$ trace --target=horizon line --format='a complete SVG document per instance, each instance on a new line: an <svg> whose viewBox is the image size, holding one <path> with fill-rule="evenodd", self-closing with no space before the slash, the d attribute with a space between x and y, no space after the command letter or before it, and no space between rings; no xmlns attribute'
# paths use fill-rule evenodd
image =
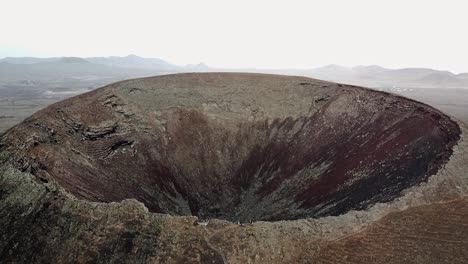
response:
<svg viewBox="0 0 468 264"><path fill-rule="evenodd" d="M104 56L87 56L83 57L77 56L5 56L0 58L0 61L5 59L12 58L20 59L23 58L49 59L74 58L79 58L83 59L92 58L115 58L136 57L144 59L158 59L163 61L171 65L180 67L184 67L196 65L204 65L209 68L216 69L237 69L260 70L311 70L324 68L332 66L345 68L350 69L361 67L378 67L382 68L386 70L394 70L417 69L427 69L442 72L449 72L455 75L466 74L468 73L468 71L458 72L458 73L454 71L429 67L416 66L396 68L383 66L379 64L354 64L354 66L347 66L340 64L335 63L325 64L321 66L313 67L284 67L278 68L274 67L272 68L251 66L237 67L228 67L210 66L210 64L205 62L191 63L180 65L182 64L175 64L163 58L159 57L146 57L134 54L127 54L129 55L118 56L114 55ZM32 64L37 64L35 63L29 63Z"/></svg>

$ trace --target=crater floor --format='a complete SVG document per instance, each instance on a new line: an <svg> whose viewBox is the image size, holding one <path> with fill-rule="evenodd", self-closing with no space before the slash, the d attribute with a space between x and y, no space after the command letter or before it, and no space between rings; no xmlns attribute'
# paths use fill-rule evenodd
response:
<svg viewBox="0 0 468 264"><path fill-rule="evenodd" d="M192 73L160 76L119 82L55 104L35 114L0 137L0 159L3 173L0 192L0 205L9 212L9 225L15 229L21 221L34 226L38 223L53 222L52 228L73 228L70 223L82 233L81 224L93 222L92 235L105 237L103 244L93 252L96 261L110 259L102 250L115 253L117 247L109 244L105 239L130 240L129 244L118 244L122 253L144 248L142 232L153 225L150 235L164 242L169 232L164 226L190 225L190 231L172 235L202 237L198 261L226 262L229 256L234 263L237 250L228 255L222 250L237 243L245 245L248 238L240 237L229 245L223 245L232 239L213 239L229 230L240 228L236 223L264 222L249 224L254 237L259 235L257 228L280 229L298 222L274 222L282 220L314 219L329 216L347 217L357 210L366 215L374 204L391 203L413 190L436 174L453 158L454 149L463 134L462 128L446 115L424 104L394 95L358 87L326 82L303 77L232 73ZM15 256L11 243L16 239L27 239L27 233L21 237L3 229L0 256ZM191 240L182 239L181 245L166 249L168 256L158 255L158 261L166 262L172 251L188 245ZM300 230L314 236L323 231L306 229L299 226ZM41 249L31 242L22 248L31 248L40 255ZM212 220L208 226L198 225L195 216L199 220ZM262 251L257 246L272 238L266 238L250 250ZM35 207L39 220L30 221ZM462 184L455 184L454 190L464 190ZM20 218L23 209L31 212ZM342 244L333 244L327 249L334 249ZM45 234L37 240L51 238ZM24 199L20 201L18 195L23 192ZM101 222L107 213L107 222Z"/></svg>

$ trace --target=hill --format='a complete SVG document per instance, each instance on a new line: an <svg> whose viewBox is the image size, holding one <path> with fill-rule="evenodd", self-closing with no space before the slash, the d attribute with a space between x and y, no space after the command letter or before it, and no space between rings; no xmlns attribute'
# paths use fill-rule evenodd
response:
<svg viewBox="0 0 468 264"><path fill-rule="evenodd" d="M121 57L117 56L105 57L91 57L82 59L95 64L105 65L112 67L129 69L127 77L139 77L138 70L146 70L155 73L198 72L223 72L236 71L279 74L287 74L311 77L330 81L370 87L375 88L391 88L395 87L404 88L468 88L468 73L456 75L448 71L441 71L432 69L420 68L390 69L375 65L366 66L346 67L338 65L328 65L323 67L311 69L250 69L240 68L232 69L214 68L202 63L182 66L174 65L166 61L159 58L146 58L132 55ZM0 60L0 64L3 62L14 64L36 64L46 62L57 62L64 59L60 58L38 58L27 57L23 58L5 58Z"/></svg>
<svg viewBox="0 0 468 264"><path fill-rule="evenodd" d="M463 74L457 75L447 71L441 71L430 69L420 68L392 69L388 69L378 66L360 66L351 68L332 66L327 66L321 68L313 69L307 72L306 75L316 78L332 81L377 88L401 87L406 88L468 88L468 82Z"/></svg>
<svg viewBox="0 0 468 264"><path fill-rule="evenodd" d="M468 213L467 192L468 129L432 107L394 94L303 77L245 73L184 73L134 79L111 84L54 104L38 112L0 136L0 242L0 260L9 263L110 263L117 262L142 263L405 263L415 260L422 263L462 263L468 258L466 228Z"/></svg>

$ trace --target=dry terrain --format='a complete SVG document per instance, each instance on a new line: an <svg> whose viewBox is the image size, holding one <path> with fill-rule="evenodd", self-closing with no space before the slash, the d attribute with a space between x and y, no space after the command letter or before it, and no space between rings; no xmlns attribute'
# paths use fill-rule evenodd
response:
<svg viewBox="0 0 468 264"><path fill-rule="evenodd" d="M389 93L302 77L237 73L192 73L152 77L118 82L54 104L36 113L0 136L0 229L0 258L3 262L76 263L432 263L462 263L468 260L467 175L468 145L467 128L436 109L416 101Z"/></svg>
<svg viewBox="0 0 468 264"><path fill-rule="evenodd" d="M448 114L467 124L468 124L468 89L438 89L410 88L405 89L389 89L390 91L428 104L434 107L439 109Z"/></svg>

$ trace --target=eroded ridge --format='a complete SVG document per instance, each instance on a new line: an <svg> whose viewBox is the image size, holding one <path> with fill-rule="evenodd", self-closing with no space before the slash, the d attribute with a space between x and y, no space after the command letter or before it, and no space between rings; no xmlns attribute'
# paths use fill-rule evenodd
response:
<svg viewBox="0 0 468 264"><path fill-rule="evenodd" d="M219 218L237 222L286 220L342 214L353 209L363 209L377 202L387 202L399 196L402 190L424 181L445 163L459 138L460 130L457 124L445 115L426 105L394 95L351 86L330 83L307 78L252 74L206 73L169 75L121 82L63 101L41 111L6 133L1 140L5 150L5 159L25 171L29 171L44 181L54 180L76 197L92 201L108 202L134 198L143 203L152 212L180 215L195 215L201 218Z"/></svg>

